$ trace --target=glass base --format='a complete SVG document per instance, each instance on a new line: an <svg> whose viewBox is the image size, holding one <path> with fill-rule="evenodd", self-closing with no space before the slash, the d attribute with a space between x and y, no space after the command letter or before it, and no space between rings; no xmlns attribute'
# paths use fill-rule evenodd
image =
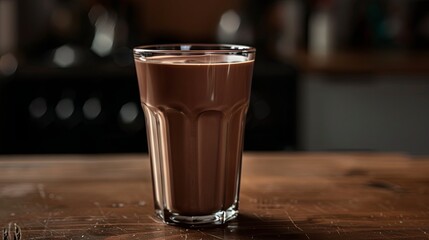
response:
<svg viewBox="0 0 429 240"><path fill-rule="evenodd" d="M206 215L190 216L186 216L171 212L167 210L161 211L163 210L157 210L155 211L158 217L160 217L166 224L175 225L193 228L194 227L205 227L219 225L223 224L227 222L236 218L238 214L238 208L234 205L226 210L222 210L212 214Z"/></svg>

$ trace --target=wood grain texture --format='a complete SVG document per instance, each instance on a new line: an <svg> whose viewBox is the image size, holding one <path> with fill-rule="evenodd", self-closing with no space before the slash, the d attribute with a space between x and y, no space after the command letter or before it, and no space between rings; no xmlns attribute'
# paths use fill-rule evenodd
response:
<svg viewBox="0 0 429 240"><path fill-rule="evenodd" d="M22 232L22 239L108 239L112 240L131 239L429 239L429 158L415 158L402 154L280 153L246 153L244 157L240 199L240 217L222 227L195 229L188 229L165 225L154 217L149 163L147 155L104 155L82 156L77 155L23 156L0 156L0 225L6 227L10 223L18 223Z"/></svg>

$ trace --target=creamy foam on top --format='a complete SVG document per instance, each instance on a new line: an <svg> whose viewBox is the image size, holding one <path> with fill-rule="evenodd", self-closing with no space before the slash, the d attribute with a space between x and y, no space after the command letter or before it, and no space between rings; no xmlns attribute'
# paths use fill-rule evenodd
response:
<svg viewBox="0 0 429 240"><path fill-rule="evenodd" d="M140 58L141 61L150 63L167 64L193 65L197 65L228 64L248 62L252 62L254 60L247 60L247 57L239 55L225 55L208 54L204 55L186 55L180 56L174 55L156 56L152 57Z"/></svg>

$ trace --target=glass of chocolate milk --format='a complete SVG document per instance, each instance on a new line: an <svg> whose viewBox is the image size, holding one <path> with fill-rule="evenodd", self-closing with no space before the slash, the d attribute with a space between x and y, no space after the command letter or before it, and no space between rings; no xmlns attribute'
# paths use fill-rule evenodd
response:
<svg viewBox="0 0 429 240"><path fill-rule="evenodd" d="M238 204L244 129L247 109L249 104L255 49L251 47L236 45L202 44L172 44L170 45L155 45L136 47L134 51L135 64L138 78L141 102L145 115L152 173L154 201L156 214L166 223L189 226L197 226L222 224L236 217L238 213Z"/></svg>

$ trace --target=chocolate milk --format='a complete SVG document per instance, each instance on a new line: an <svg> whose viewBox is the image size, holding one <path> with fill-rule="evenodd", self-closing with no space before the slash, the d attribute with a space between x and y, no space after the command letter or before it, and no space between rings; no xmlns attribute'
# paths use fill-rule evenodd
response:
<svg viewBox="0 0 429 240"><path fill-rule="evenodd" d="M225 210L237 204L241 164L244 126L249 100L253 67L253 61L245 61L244 56L228 55L230 56L204 55L200 56L166 56L147 58L143 60L136 60L136 68L138 76L141 101L146 117L147 132L152 169L156 210L188 216L198 216L212 214L221 210Z"/></svg>

